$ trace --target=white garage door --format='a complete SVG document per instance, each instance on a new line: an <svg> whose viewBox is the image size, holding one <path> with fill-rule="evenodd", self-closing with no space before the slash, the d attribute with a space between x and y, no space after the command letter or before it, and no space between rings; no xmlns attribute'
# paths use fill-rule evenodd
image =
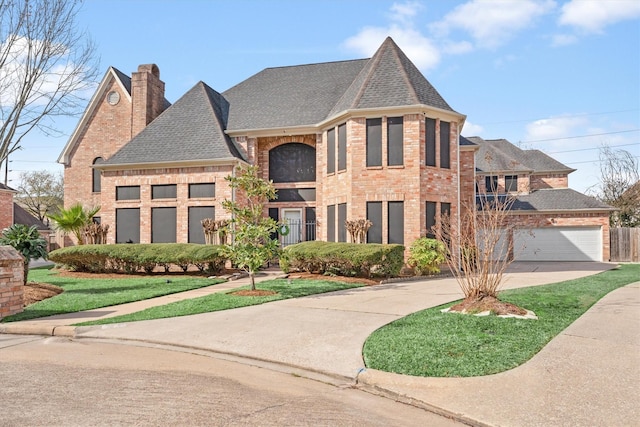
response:
<svg viewBox="0 0 640 427"><path fill-rule="evenodd" d="M514 259L520 261L602 261L602 231L600 227L548 227L544 228L536 228L529 231L518 231L514 233Z"/></svg>

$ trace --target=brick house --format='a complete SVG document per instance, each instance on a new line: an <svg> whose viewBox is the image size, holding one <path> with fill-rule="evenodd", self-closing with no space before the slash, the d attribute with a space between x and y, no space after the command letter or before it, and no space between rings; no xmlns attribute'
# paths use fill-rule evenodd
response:
<svg viewBox="0 0 640 427"><path fill-rule="evenodd" d="M374 223L367 235L368 242L409 244L427 232L427 228L442 211L457 219L462 201L472 201L475 194L475 155L480 145L459 135L466 117L454 111L392 40L387 38L372 58L266 69L221 94L200 81L171 106L164 98L164 87L157 65L143 65L129 77L112 67L108 70L58 161L65 166L65 207L79 201L86 206L101 206L98 220L111 226L107 242L204 242L200 221L204 218L226 219L221 201L235 197L225 179L239 164L259 165L262 177L273 181L279 197L269 203L267 215L290 224L290 235L281 237L283 245L308 240L348 241L344 220L368 218Z"/></svg>
<svg viewBox="0 0 640 427"><path fill-rule="evenodd" d="M36 226L39 233L48 243L50 243L52 232L49 227L37 218L32 215L14 201L14 195L17 191L1 183L0 184L0 231L14 224L23 224L29 227Z"/></svg>
<svg viewBox="0 0 640 427"><path fill-rule="evenodd" d="M609 216L613 208L593 198L568 188L568 175L575 171L538 150L522 150L505 139L487 140L478 137L460 138L478 146L475 158L476 195L491 194L511 194L514 198L508 219L522 230L509 237L513 240L513 256L515 260L532 261L596 261L609 260L610 255L609 234Z"/></svg>

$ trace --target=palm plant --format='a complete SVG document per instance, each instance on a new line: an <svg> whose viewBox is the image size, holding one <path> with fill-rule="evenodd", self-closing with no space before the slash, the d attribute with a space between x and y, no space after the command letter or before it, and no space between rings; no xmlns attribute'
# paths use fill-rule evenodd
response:
<svg viewBox="0 0 640 427"><path fill-rule="evenodd" d="M90 225L95 214L100 210L99 206L87 210L79 202L66 209L62 209L56 214L49 215L49 218L53 220L56 224L56 228L66 233L72 233L76 238L79 246L80 245L84 244L84 230L86 226Z"/></svg>

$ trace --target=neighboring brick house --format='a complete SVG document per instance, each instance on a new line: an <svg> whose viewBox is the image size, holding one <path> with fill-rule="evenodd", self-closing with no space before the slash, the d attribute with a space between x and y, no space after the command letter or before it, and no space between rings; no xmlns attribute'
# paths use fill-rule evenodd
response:
<svg viewBox="0 0 640 427"><path fill-rule="evenodd" d="M522 150L505 139L487 140L477 137L461 138L477 145L476 162L476 194L511 194L514 198L508 219L522 229L513 236L513 256L515 260L560 261L564 260L583 261L600 261L609 259L609 216L613 208L595 199L568 188L568 175L575 171L538 150Z"/></svg>
<svg viewBox="0 0 640 427"><path fill-rule="evenodd" d="M18 192L17 191L5 185L0 183L0 231L14 224L23 224L29 226L36 226L39 233L47 242L50 242L50 237L52 233L49 227L37 218L32 215L19 205L13 201L14 194Z"/></svg>
<svg viewBox="0 0 640 427"><path fill-rule="evenodd" d="M108 242L204 242L200 221L204 218L226 219L221 201L236 197L224 178L232 174L236 166L246 164L258 165L262 177L273 181L279 197L268 204L267 215L290 224L290 235L281 238L284 245L306 240L348 241L345 220L368 218L374 223L367 236L368 242L409 244L425 234L437 215L446 211L457 221L461 201L474 201L474 155L479 146L459 136L466 117L452 109L394 42L388 37L372 58L266 69L220 94L200 81L170 107L164 97L164 87L156 65L142 65L130 78L113 68L108 70L58 161L65 165L65 207L79 201L87 206L101 205L99 220L110 226Z"/></svg>

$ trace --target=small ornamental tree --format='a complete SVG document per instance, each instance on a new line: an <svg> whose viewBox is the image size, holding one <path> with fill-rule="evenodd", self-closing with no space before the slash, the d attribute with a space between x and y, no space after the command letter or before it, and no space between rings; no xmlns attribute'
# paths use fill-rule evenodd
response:
<svg viewBox="0 0 640 427"><path fill-rule="evenodd" d="M440 272L440 265L446 262L445 261L446 247L442 242L431 238L422 237L414 241L410 248L410 255L407 261L407 264L414 269L417 275L428 274L436 274Z"/></svg>
<svg viewBox="0 0 640 427"><path fill-rule="evenodd" d="M226 256L238 267L246 271L249 275L251 283L251 290L255 290L255 274L261 266L278 254L280 248L277 240L271 239L271 235L278 230L278 223L273 219L264 215L264 207L268 200L276 199L276 191L271 181L267 181L258 177L258 169L255 165L236 169L236 174L225 178L235 193L235 199L223 201L223 208L231 214L230 228L233 235L232 243L222 248Z"/></svg>
<svg viewBox="0 0 640 427"><path fill-rule="evenodd" d="M24 259L24 272L23 281L26 286L29 269L29 264L32 259L47 258L47 242L40 235L35 225L30 227L22 224L14 224L3 230L0 239L0 245L10 245L23 255Z"/></svg>

